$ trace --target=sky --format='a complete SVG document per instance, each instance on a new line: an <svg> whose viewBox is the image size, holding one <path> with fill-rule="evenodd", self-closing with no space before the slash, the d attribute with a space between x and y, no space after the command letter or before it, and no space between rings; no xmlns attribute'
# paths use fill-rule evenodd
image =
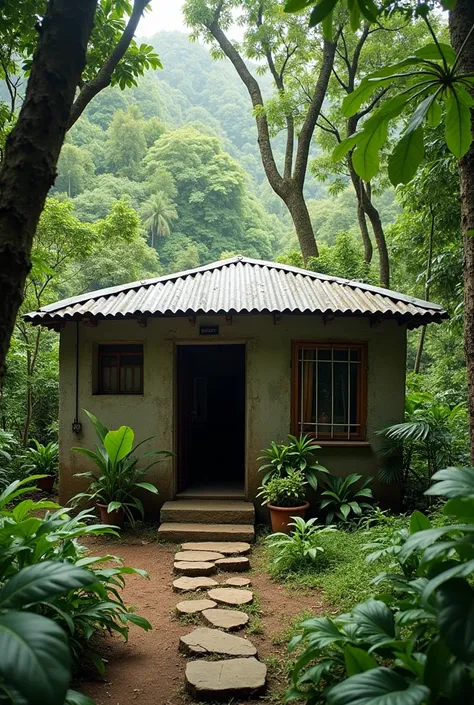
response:
<svg viewBox="0 0 474 705"><path fill-rule="evenodd" d="M183 0L152 0L151 7L151 11L145 13L139 24L137 34L140 36L149 36L159 31L181 31L185 32L189 31L185 26L181 10L183 4Z"/></svg>

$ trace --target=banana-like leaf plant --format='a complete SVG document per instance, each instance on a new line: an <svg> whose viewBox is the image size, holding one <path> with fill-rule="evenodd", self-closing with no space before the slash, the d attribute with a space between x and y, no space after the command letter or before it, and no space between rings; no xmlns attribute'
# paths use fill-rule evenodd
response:
<svg viewBox="0 0 474 705"><path fill-rule="evenodd" d="M269 448L264 450L258 460L266 461L258 470L265 473L261 483L263 488L269 480L276 476L281 477L286 477L294 471L302 471L306 482L316 491L318 487L318 477L319 473L327 474L329 470L315 461L315 453L321 448L311 436L307 435L296 436L288 435L290 443L285 444L272 441Z"/></svg>
<svg viewBox="0 0 474 705"><path fill-rule="evenodd" d="M362 476L354 473L346 477L342 477L329 475L324 479L327 487L321 494L322 498L319 505L326 513L326 523L331 524L336 517L341 521L346 521L356 517L360 517L365 509L371 509L371 504L366 500L371 500L373 496L370 488L371 478L366 479L361 483Z"/></svg>
<svg viewBox="0 0 474 705"><path fill-rule="evenodd" d="M77 494L73 499L74 504L84 501L97 502L106 505L108 513L122 508L131 524L135 523L134 510L144 517L143 505L136 495L138 488L158 495L158 489L152 484L144 480L150 468L161 460L173 454L167 451L153 451L137 457L135 453L140 446L152 438L147 438L134 446L134 431L129 427L123 426L116 430L109 431L94 415L86 411L87 415L95 428L100 444L95 446L95 451L80 447L74 447L73 450L82 454L91 459L97 467L99 472L88 471L76 474L76 477L83 477L91 480L87 491ZM147 464L138 467L139 462Z"/></svg>

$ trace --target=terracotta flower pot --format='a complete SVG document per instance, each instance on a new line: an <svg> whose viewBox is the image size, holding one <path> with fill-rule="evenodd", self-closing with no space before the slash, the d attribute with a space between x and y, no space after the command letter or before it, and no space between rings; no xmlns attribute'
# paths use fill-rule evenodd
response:
<svg viewBox="0 0 474 705"><path fill-rule="evenodd" d="M102 504L97 502L97 506L99 510L100 514L101 523L106 524L117 526L122 528L124 524L125 513L123 508L117 509L111 512L106 511L108 505Z"/></svg>
<svg viewBox="0 0 474 705"><path fill-rule="evenodd" d="M288 525L293 521L293 517L299 517L304 518L306 512L310 505L307 501L303 505L296 507L279 507L267 504L270 514L272 530L275 534L277 532L290 533L291 529Z"/></svg>
<svg viewBox="0 0 474 705"><path fill-rule="evenodd" d="M52 492L54 487L55 475L47 475L44 477L40 478L35 482L38 488L43 491Z"/></svg>

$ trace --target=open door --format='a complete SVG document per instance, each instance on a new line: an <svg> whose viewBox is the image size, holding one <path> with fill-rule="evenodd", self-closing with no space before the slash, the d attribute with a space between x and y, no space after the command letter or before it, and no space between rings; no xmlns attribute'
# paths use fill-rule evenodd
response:
<svg viewBox="0 0 474 705"><path fill-rule="evenodd" d="M245 345L186 345L178 347L177 373L178 391L178 444L178 493L199 496L244 496L245 486Z"/></svg>

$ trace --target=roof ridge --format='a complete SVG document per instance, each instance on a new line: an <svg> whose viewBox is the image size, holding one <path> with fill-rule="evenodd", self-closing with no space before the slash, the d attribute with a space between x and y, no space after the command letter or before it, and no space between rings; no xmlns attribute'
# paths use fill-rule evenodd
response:
<svg viewBox="0 0 474 705"><path fill-rule="evenodd" d="M445 311L441 305L433 303L397 292L358 281L324 274L282 263L255 259L239 255L224 260L220 260L188 270L172 273L149 279L145 279L102 289L67 298L40 308L38 312L32 312L25 315L29 316L39 312L50 313L69 306L94 301L104 297L126 293L130 291L188 277L193 277L198 274L221 269L227 266L236 265L240 263L269 268L291 273L313 279L335 283L384 296L394 301L400 301L432 310Z"/></svg>

